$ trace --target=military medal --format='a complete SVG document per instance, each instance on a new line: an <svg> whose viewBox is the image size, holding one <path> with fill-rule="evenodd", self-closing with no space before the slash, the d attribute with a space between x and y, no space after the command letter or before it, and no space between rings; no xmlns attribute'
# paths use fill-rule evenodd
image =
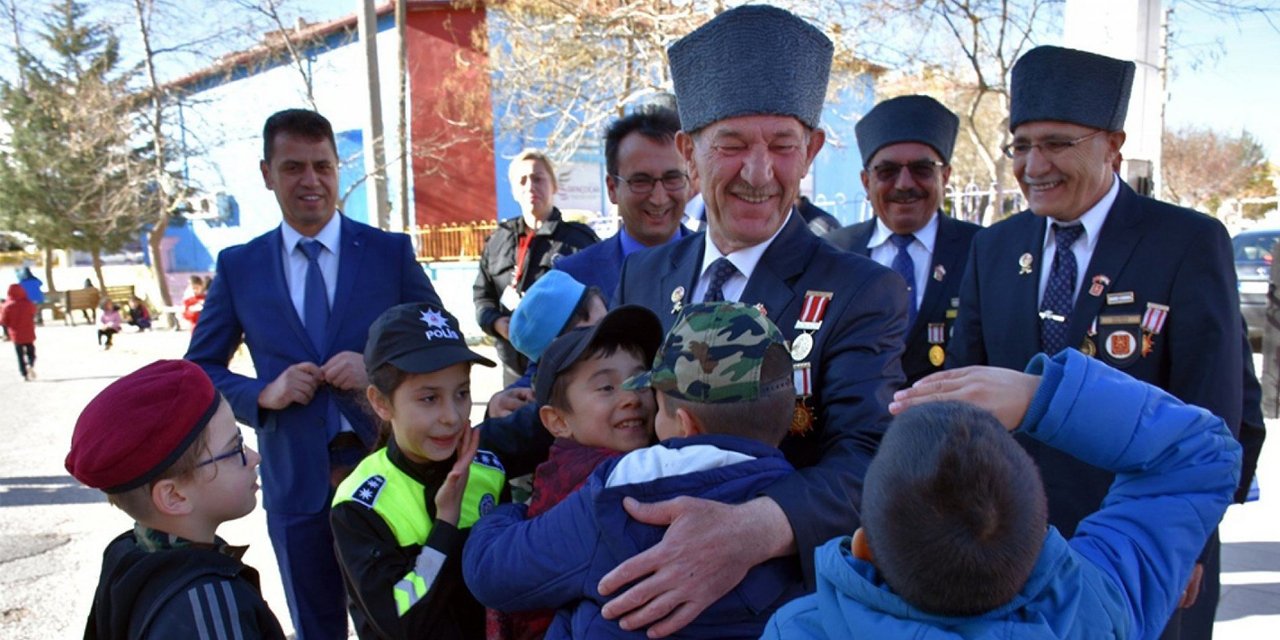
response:
<svg viewBox="0 0 1280 640"><path fill-rule="evenodd" d="M820 328L831 299L833 295L831 292L817 291L810 290L806 292L800 315L795 324L795 329L803 331L816 331Z"/></svg>
<svg viewBox="0 0 1280 640"><path fill-rule="evenodd" d="M1097 350L1094 338L1097 333L1097 317L1095 316L1084 340L1081 345L1080 350L1084 355L1091 357L1096 357Z"/></svg>
<svg viewBox="0 0 1280 640"><path fill-rule="evenodd" d="M1141 355L1146 358L1154 348L1154 339L1161 331L1170 311L1170 306L1148 302L1147 309L1142 318L1141 325L1143 337L1141 349Z"/></svg>
<svg viewBox="0 0 1280 640"><path fill-rule="evenodd" d="M792 359L797 362L805 360L811 353L814 343L812 335L808 333L801 333L793 340L790 351Z"/></svg>
<svg viewBox="0 0 1280 640"><path fill-rule="evenodd" d="M808 398L810 397L812 388L811 367L808 362L793 364L793 377L797 398L789 434L797 437L805 435L812 429L814 422L814 416L812 408L808 404Z"/></svg>
<svg viewBox="0 0 1280 640"><path fill-rule="evenodd" d="M928 352L928 358L931 364L935 367L941 367L945 360L945 350L942 345L945 341L946 331L946 323L929 323L927 329L928 342L932 345Z"/></svg>
<svg viewBox="0 0 1280 640"><path fill-rule="evenodd" d="M1099 297L1110 283L1109 277L1100 274L1093 277L1091 286L1089 290L1089 294L1094 297Z"/></svg>
<svg viewBox="0 0 1280 640"><path fill-rule="evenodd" d="M683 306L682 304L686 291L683 286L677 286L672 292L670 298L673 304L670 314L679 314L682 310Z"/></svg>
<svg viewBox="0 0 1280 640"><path fill-rule="evenodd" d="M1019 275L1026 275L1032 273L1032 267L1034 259L1031 253L1028 252L1021 255L1018 260L1019 268Z"/></svg>
<svg viewBox="0 0 1280 640"><path fill-rule="evenodd" d="M946 268L940 264L936 265L933 271L933 279L938 282L942 282L946 274Z"/></svg>

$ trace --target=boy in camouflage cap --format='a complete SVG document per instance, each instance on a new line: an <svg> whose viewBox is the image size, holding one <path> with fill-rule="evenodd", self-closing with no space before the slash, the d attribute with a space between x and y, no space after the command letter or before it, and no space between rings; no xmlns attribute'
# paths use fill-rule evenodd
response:
<svg viewBox="0 0 1280 640"><path fill-rule="evenodd" d="M637 522L625 511L624 500L653 502L687 495L736 505L750 499L795 470L776 447L789 428L794 404L790 361L785 341L777 328L755 308L736 303L722 302L689 305L663 341L650 371L626 381L622 393L657 393L656 431L662 442L601 464L584 486L550 511L528 520L523 505L501 505L475 526L462 558L467 585L484 605L504 611L561 608L545 638L644 637L644 629L625 631L599 613L606 600L597 590L598 581L621 562L659 543L666 529ZM682 632L682 637L757 638L773 610L804 592L799 564L792 558L779 558L753 567L732 591L710 606Z"/></svg>

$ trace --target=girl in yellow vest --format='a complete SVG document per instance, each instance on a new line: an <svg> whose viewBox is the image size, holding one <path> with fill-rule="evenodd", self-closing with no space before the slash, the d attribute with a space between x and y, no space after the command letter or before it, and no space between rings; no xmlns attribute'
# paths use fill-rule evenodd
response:
<svg viewBox="0 0 1280 640"><path fill-rule="evenodd" d="M384 424L386 445L365 458L337 488L331 514L334 538L349 597L349 609L360 638L414 638L467 639L484 637L484 610L464 585L460 565L462 548L472 525L504 496L505 474L495 455L478 449L479 433L469 427L471 363L493 367L495 363L467 349L455 318L444 309L425 304L404 304L389 309L372 324L363 357L370 382L366 392L371 407Z"/></svg>

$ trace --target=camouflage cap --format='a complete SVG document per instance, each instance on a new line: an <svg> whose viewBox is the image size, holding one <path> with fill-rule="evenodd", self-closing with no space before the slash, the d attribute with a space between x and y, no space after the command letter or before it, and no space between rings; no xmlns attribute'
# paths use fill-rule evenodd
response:
<svg viewBox="0 0 1280 640"><path fill-rule="evenodd" d="M739 303L717 302L688 305L665 338L655 357L651 370L627 380L623 386L627 389L650 387L680 400L708 404L752 401L762 396L760 374L766 351L773 345L786 350L786 341L779 329L756 308Z"/></svg>

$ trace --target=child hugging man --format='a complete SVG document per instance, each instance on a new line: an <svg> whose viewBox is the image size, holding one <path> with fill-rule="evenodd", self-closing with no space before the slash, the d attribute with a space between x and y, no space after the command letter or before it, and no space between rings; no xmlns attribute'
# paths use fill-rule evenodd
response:
<svg viewBox="0 0 1280 640"><path fill-rule="evenodd" d="M645 637L645 630L626 631L599 613L606 600L597 590L598 581L621 562L659 542L665 529L636 522L624 510L624 500L656 501L688 495L730 503L744 502L794 470L776 447L790 427L794 399L789 356L781 332L756 309L735 303L690 304L657 351L651 370L625 381L586 379L585 390L643 394L657 389L656 431L662 442L603 462L577 491L540 516L529 519L524 505L501 505L477 524L463 552L464 577L477 598L486 605L504 611L558 608L546 638ZM757 638L772 611L804 591L799 566L793 559L777 559L751 569L741 583L684 629L683 637ZM556 418L544 407L543 421L554 431ZM616 420L604 423L630 428Z"/></svg>
<svg viewBox="0 0 1280 640"><path fill-rule="evenodd" d="M950 637L1054 638L1157 637L1176 606L1199 552L1229 505L1240 474L1241 448L1220 419L1069 348L1051 358L1039 354L1028 366L1029 375L1006 369L973 367L935 374L898 393L889 409L897 415L866 474L861 527L851 538L836 538L816 551L817 593L788 604L771 620L764 638L855 638L932 637L935 629ZM1069 541L1048 524L1043 483L1034 462L1006 431L1015 430L1117 475L1100 510L1083 520Z"/></svg>
<svg viewBox="0 0 1280 640"><path fill-rule="evenodd" d="M78 417L65 467L77 480L107 493L109 502L137 520L134 527L111 541L104 554L102 571L85 633L85 638L284 638L281 628L260 594L257 571L239 561L246 548L230 546L215 535L219 524L247 515L256 505L258 454L244 443L229 406L199 367L181 359L154 362L112 383L90 402Z"/></svg>

